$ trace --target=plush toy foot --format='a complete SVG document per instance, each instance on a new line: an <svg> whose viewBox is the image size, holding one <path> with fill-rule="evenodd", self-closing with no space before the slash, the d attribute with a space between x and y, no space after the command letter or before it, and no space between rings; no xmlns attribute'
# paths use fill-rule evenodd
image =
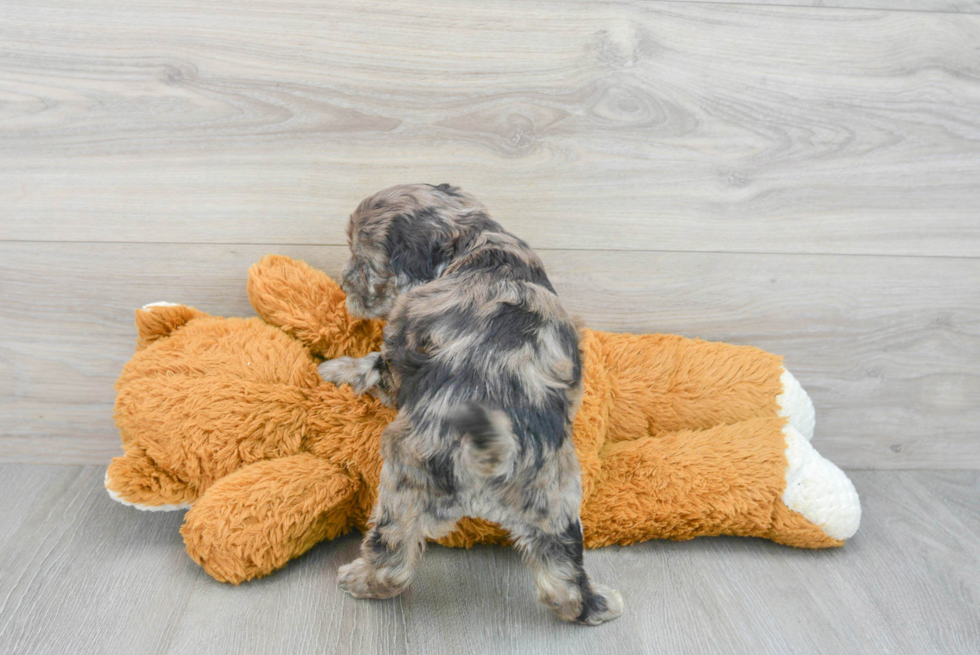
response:
<svg viewBox="0 0 980 655"><path fill-rule="evenodd" d="M812 440L815 423L815 411L811 399L793 375L788 370L783 369L780 379L783 387L783 392L775 398L779 406L779 415L787 419L790 425L802 436L808 441Z"/></svg>
<svg viewBox="0 0 980 655"><path fill-rule="evenodd" d="M142 511L157 512L162 512L177 511L190 508L192 504L188 502L169 504L159 504L155 505L132 502L125 499L122 494L114 490L113 485L114 484L107 471L104 480L104 485L111 499L119 503Z"/></svg>
<svg viewBox="0 0 980 655"><path fill-rule="evenodd" d="M399 595L407 588L410 580L401 580L402 576L395 577L391 569L373 567L363 558L359 558L352 563L342 566L338 570L338 584L346 592L357 598L383 599Z"/></svg>
<svg viewBox="0 0 980 655"><path fill-rule="evenodd" d="M854 535L859 526L861 515L860 501L853 484L843 471L820 455L807 440L790 423L782 428L786 441L786 455L788 466L786 473L786 487L781 499L786 507L800 514L830 537L842 541Z"/></svg>
<svg viewBox="0 0 980 655"><path fill-rule="evenodd" d="M622 614L624 607L623 599L619 591L600 584L593 584L593 589L596 599L590 604L593 609L582 613L576 622L586 625L597 625L617 618Z"/></svg>

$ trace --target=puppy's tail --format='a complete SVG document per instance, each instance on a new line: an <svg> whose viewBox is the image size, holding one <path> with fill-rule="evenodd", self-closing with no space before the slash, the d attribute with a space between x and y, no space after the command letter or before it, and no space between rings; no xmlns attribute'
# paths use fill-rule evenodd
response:
<svg viewBox="0 0 980 655"><path fill-rule="evenodd" d="M463 463L479 475L490 477L505 475L510 472L518 450L517 438L513 432L510 420L504 411L490 410L475 402L470 401L461 406L451 421L463 435Z"/></svg>

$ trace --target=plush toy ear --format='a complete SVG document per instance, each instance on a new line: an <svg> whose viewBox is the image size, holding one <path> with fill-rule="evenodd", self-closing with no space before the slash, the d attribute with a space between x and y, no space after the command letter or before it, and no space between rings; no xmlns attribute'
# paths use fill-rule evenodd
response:
<svg viewBox="0 0 980 655"><path fill-rule="evenodd" d="M136 322L139 338L136 350L142 350L159 338L167 336L194 318L205 317L209 315L187 306L162 302L147 305L140 309L136 310Z"/></svg>
<svg viewBox="0 0 980 655"><path fill-rule="evenodd" d="M337 283L322 272L314 269L304 262L277 255L268 255L250 268L247 288L250 301L257 314L268 323L276 326L303 342L316 354L328 359L344 355L358 357L380 349L383 325L380 321L355 319L347 312L344 294Z"/></svg>

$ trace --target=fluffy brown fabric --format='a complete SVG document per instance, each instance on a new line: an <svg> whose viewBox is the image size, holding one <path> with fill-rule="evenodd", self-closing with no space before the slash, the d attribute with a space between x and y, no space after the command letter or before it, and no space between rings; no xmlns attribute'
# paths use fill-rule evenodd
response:
<svg viewBox="0 0 980 655"><path fill-rule="evenodd" d="M105 484L115 498L147 508L192 503L181 531L189 554L216 579L236 583L271 573L319 542L356 528L364 530L374 502L381 465L378 438L395 413L375 399L322 381L316 370L320 359L345 355L360 357L379 348L381 323L350 318L340 288L324 274L287 257L269 256L249 270L249 297L261 319L216 318L185 306L160 306L138 311L139 349L118 380L115 416L126 454L111 461ZM663 335L627 335L584 330L582 340L585 369L584 392L573 433L583 476L582 520L586 547L632 543L653 538L680 539L723 534L761 537L797 547L820 548L843 544L782 503L787 466L783 420L777 413L776 396L782 392L780 358L757 349ZM443 544L454 546L506 542L506 536L492 524L464 519Z"/></svg>

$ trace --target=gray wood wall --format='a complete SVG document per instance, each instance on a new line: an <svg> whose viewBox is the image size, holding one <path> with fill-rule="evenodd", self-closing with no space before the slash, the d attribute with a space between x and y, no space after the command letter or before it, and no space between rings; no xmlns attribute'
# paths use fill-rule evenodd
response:
<svg viewBox="0 0 980 655"><path fill-rule="evenodd" d="M343 224L358 199L386 185L409 181L458 184L480 196L498 219L541 251L566 303L594 328L673 333L754 345L780 353L814 399L818 414L816 445L827 457L848 468L979 468L980 460L980 3L961 0L855 0L736 3L509 0L500 2L208 2L1 0L0 5L0 462L104 463L120 449L111 418L112 384L134 346L133 309L157 299L188 303L215 314L249 315L244 285L247 266L268 251L296 256L336 275L345 260Z"/></svg>

